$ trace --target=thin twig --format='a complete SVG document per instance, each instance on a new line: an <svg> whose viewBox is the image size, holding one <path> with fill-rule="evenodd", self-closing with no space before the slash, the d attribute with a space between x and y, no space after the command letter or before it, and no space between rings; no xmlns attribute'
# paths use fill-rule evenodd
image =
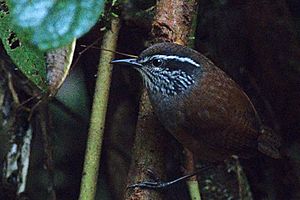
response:
<svg viewBox="0 0 300 200"><path fill-rule="evenodd" d="M75 66L76 66L79 61L81 57L85 52L91 48L101 40L101 38L99 38L97 39L90 44L86 46L86 48L79 52L78 55L76 59L73 63L71 67L71 69Z"/></svg>
<svg viewBox="0 0 300 200"><path fill-rule="evenodd" d="M53 148L51 140L51 135L49 123L49 115L48 117L49 112L48 107L48 103L42 103L38 108L39 123L40 125L43 143L44 149L45 158L44 159L44 166L46 167L48 179L47 189L48 195L47 199L52 200L56 200L56 195L54 181L54 171L53 152Z"/></svg>
<svg viewBox="0 0 300 200"><path fill-rule="evenodd" d="M111 52L117 54L125 56L134 58L138 58L138 56L130 54L124 53L121 52L108 49L106 49L99 47L95 46L79 45L82 47L87 47L85 48L89 47L95 49L97 49Z"/></svg>

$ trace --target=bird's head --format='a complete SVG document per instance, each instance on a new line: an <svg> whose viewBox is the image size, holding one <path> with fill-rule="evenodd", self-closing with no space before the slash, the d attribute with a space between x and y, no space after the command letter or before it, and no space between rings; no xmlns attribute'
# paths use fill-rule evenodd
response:
<svg viewBox="0 0 300 200"><path fill-rule="evenodd" d="M159 43L150 47L143 51L137 59L127 59L115 60L111 62L114 64L125 64L132 67L138 71L141 75L148 90L152 94L160 94L164 96L174 96L183 93L191 87L195 83L195 79L202 71L202 67L199 60L199 53L187 47L179 45L172 43Z"/></svg>

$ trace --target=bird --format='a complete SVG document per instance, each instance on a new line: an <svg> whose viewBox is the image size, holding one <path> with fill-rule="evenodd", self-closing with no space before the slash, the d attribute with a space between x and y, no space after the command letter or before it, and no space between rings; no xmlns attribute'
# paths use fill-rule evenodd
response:
<svg viewBox="0 0 300 200"><path fill-rule="evenodd" d="M152 106L161 124L186 148L193 152L194 156L202 160L213 161L223 161L235 155L241 158L249 158L256 155L260 152L272 158L277 159L281 157L280 153L281 139L278 134L263 124L252 102L239 85L209 59L197 51L185 46L169 42L165 42L155 44L142 51L138 58L118 59L111 62L113 64L127 65L138 71L141 76L147 91Z"/></svg>

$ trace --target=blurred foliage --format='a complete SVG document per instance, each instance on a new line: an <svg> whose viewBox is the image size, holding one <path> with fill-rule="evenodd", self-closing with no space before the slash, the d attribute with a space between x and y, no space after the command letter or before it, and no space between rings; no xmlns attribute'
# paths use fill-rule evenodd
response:
<svg viewBox="0 0 300 200"><path fill-rule="evenodd" d="M94 26L104 9L104 0L81 0L77 1L69 0L60 1L46 0L22 0L24 1L16 0L8 0L13 22L22 38L25 35L33 44L37 45L40 49L44 50L56 48L71 43L72 40L81 36L91 29L92 26Z"/></svg>
<svg viewBox="0 0 300 200"><path fill-rule="evenodd" d="M19 38L17 34L13 30L15 29L12 25L10 13L6 4L5 1L1 0L0 3L0 34L1 40L5 49L7 53L16 65L21 72L41 90L46 90L46 76L45 61L43 53L36 48L25 41Z"/></svg>

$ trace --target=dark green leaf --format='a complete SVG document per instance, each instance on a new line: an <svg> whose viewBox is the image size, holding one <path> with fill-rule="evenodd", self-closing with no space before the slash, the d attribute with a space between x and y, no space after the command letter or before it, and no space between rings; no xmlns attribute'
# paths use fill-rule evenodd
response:
<svg viewBox="0 0 300 200"><path fill-rule="evenodd" d="M9 11L4 1L0 1L0 37L2 41L3 45L6 50L8 54L16 65L21 72L40 89L45 91L47 89L46 80L46 71L44 55L43 53L33 46L20 39L17 34L13 30L10 16Z"/></svg>
<svg viewBox="0 0 300 200"><path fill-rule="evenodd" d="M13 22L18 28L19 31L23 33L22 35L29 36L30 41L41 49L44 50L55 48L66 45L72 42L73 39L81 36L89 30L97 21L104 8L104 0L9 0L11 13Z"/></svg>

